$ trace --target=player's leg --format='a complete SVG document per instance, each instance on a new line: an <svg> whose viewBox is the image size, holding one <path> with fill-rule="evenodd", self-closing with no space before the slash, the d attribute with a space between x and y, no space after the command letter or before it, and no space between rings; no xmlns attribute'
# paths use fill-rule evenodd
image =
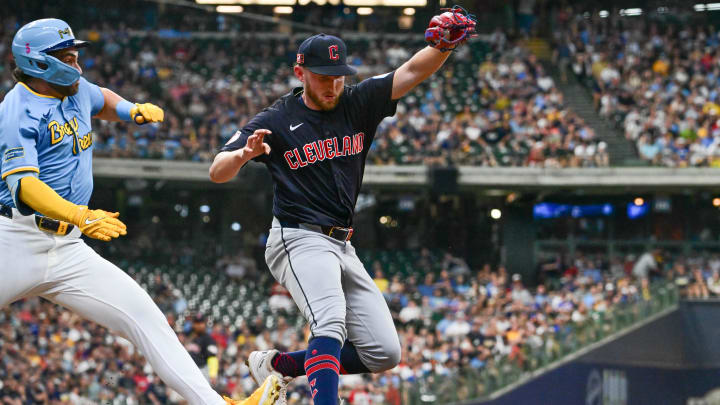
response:
<svg viewBox="0 0 720 405"><path fill-rule="evenodd" d="M266 251L266 259L269 267L276 280L286 287L310 325L311 338L303 359L300 352L294 353L295 357L289 356L296 369L301 361L307 375L315 405L335 405L338 399L339 361L342 344L345 340L346 331L345 327L346 307L339 256L336 246L321 235L311 231L273 227L269 236Z"/></svg>
<svg viewBox="0 0 720 405"><path fill-rule="evenodd" d="M15 220L0 216L0 258L3 262L0 266L0 309L19 299L30 296L35 295L42 286L48 264L48 250L52 247L54 242L48 237L31 228L14 223Z"/></svg>
<svg viewBox="0 0 720 405"><path fill-rule="evenodd" d="M130 340L147 358L153 369L166 384L180 394L191 404L225 404L224 400L214 391L179 341L163 314L144 290L123 271L97 254L79 239L60 240L58 248L53 250L57 255L58 261L47 276L55 285L42 296L65 307L90 320L102 325Z"/></svg>
<svg viewBox="0 0 720 405"><path fill-rule="evenodd" d="M250 356L248 363L259 381L267 375L274 372L278 373L284 377L297 377L305 374L304 360L307 354L306 350L282 353L275 350L271 350L263 352L253 352ZM266 258L271 270L280 283L284 285L292 272L292 260L285 261L287 240L290 239L290 247L295 249L296 245L292 236L298 232L307 234L307 231L299 231L284 229L282 235L277 227L272 229L269 239ZM342 347L340 355L340 374L352 374L367 373L371 371L361 362L354 344L346 339ZM326 246L330 243L332 255L333 266L339 266L339 262L335 263L337 257L341 257L343 246L336 242L329 241L324 236L314 235L315 241L314 246ZM291 294L307 319L312 319L313 313L305 303L302 288L297 287ZM319 255L313 255L314 261L319 262ZM317 276L313 280L322 278L322 276ZM384 303L382 296L380 301ZM385 310L389 312L385 305Z"/></svg>
<svg viewBox="0 0 720 405"><path fill-rule="evenodd" d="M269 356L272 368L270 371L275 371L279 373L284 377L289 377L294 378L300 376L305 375L304 362L306 354L306 350L291 352L279 352L275 350L267 354ZM355 346L351 342L346 339L342 347L340 355L340 374L355 374L370 373L370 370L363 364L358 355ZM253 352L251 356L255 355L260 356L265 354L258 352Z"/></svg>
<svg viewBox="0 0 720 405"><path fill-rule="evenodd" d="M345 368L356 367L361 371L363 365L372 372L382 372L393 368L399 363L401 355L401 348L398 335L389 309L383 296L357 256L352 245L348 242L343 252L343 287L345 291L347 306L347 312L346 323L348 331L348 339L354 346L357 351L348 350ZM357 358L353 359L354 354Z"/></svg>

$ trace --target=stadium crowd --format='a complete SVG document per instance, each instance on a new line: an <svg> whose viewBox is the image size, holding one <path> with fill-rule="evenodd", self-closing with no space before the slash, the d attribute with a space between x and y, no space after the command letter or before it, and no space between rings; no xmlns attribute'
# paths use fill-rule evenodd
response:
<svg viewBox="0 0 720 405"><path fill-rule="evenodd" d="M508 361L523 369L531 368L531 353L539 350L547 355L559 353L564 342L594 317L610 314L624 305L651 299L650 280L670 280L692 297L720 294L720 257L690 257L661 261L659 252L649 252L635 260L608 261L598 257L577 257L559 272L534 288L529 288L519 274L510 275L502 265L494 269L488 264L472 271L465 261L450 254L438 255L422 249L410 275L385 275L379 261L370 265L369 270L386 298L397 326L403 350L401 365L380 375L342 376L341 394L349 404L401 404L405 382L416 383L431 375L452 375L461 370L494 370L501 361ZM0 400L7 404L60 403L89 404L178 403L181 399L163 385L142 357L129 342L46 301L31 298L0 311ZM309 335L307 328L297 327L298 314L283 288L263 276L264 300L269 296L278 298L272 306L275 321L259 315L234 326L191 311L179 288L156 274L154 282L144 284L178 333L180 339L214 385L221 391L240 397L252 391L254 385L244 361L251 351L272 348L283 350L302 350ZM288 400L294 404L310 404L309 395L304 378L299 378L289 387ZM127 272L136 278L147 270L130 266ZM229 263L226 257L218 257L218 269L225 271Z"/></svg>
<svg viewBox="0 0 720 405"><path fill-rule="evenodd" d="M720 167L720 55L718 49L720 34L713 26L705 23L677 25L644 18L624 18L614 13L608 18L599 18L596 13L589 19L579 15L569 21L569 29L558 37L558 55L562 55L562 66L570 64L575 73L593 89L596 106L600 114L614 122L635 145L640 158L652 164L673 167L702 166Z"/></svg>
<svg viewBox="0 0 720 405"><path fill-rule="evenodd" d="M496 51L490 52L466 81L456 79L462 67L451 64L440 71L440 82L422 86L422 92L417 96L407 97L400 102L396 116L386 119L380 126L374 152L369 158L376 164L458 164L478 166L591 167L609 165L606 144L595 139L594 131L564 105L562 96L551 77L533 55L520 47L512 46L503 49L496 43L490 43ZM448 101L459 106L457 114L450 115L443 111Z"/></svg>
<svg viewBox="0 0 720 405"><path fill-rule="evenodd" d="M220 147L255 114L299 83L290 70L299 43L306 35L276 36L271 33L259 34L251 40L247 35L220 34L220 38L180 36L169 36L159 31L140 36L124 27L94 26L75 28L78 35L93 42L93 46L82 52L80 63L88 80L110 88L137 102L152 102L165 108L166 120L160 125L139 126L101 121L94 122L94 154L101 157L140 158L210 161ZM440 73L399 102L398 113L380 126L369 159L376 164L418 164L504 166L607 166L608 160L605 143L596 140L592 129L564 105L562 96L551 77L534 57L516 46L500 31L488 36L488 42L475 41L457 51ZM348 37L351 63L359 68L361 79L396 68L424 45L422 37L403 41L390 37ZM16 18L6 17L0 29L0 98L14 86L12 76L13 60L9 44L19 23Z"/></svg>

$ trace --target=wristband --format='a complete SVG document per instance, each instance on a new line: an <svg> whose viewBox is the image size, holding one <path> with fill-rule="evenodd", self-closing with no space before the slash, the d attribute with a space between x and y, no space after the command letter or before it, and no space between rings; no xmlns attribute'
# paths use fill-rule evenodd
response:
<svg viewBox="0 0 720 405"><path fill-rule="evenodd" d="M132 103L126 100L123 100L118 103L116 107L116 111L118 118L124 121L130 121L133 119L130 115L131 110L136 106Z"/></svg>

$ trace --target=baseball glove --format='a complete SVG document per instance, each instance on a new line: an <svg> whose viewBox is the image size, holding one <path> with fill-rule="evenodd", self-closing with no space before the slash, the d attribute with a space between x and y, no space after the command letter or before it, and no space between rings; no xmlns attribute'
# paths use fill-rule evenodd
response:
<svg viewBox="0 0 720 405"><path fill-rule="evenodd" d="M425 32L425 39L430 45L443 52L453 50L465 42L472 37L477 36L475 32L476 18L474 15L470 14L461 6L456 5L449 9L445 8L441 9L443 13L432 18Z"/></svg>

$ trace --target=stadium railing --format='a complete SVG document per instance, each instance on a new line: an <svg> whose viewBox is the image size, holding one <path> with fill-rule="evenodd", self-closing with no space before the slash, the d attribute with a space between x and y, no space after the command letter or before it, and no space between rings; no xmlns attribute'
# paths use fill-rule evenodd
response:
<svg viewBox="0 0 720 405"><path fill-rule="evenodd" d="M568 357L583 349L589 349L592 344L601 344L603 339L612 339L614 335L643 320L677 305L680 295L674 284L663 282L652 287L650 299L626 304L619 304L612 307L605 313L594 313L582 324L569 333L560 333L553 335L539 347L533 348L527 345L522 350L526 360L523 366L505 356L496 359L491 357L482 369L465 367L452 374L445 376L433 374L417 382L403 382L404 403L412 405L431 403L440 403L449 404L488 399L493 395L522 383L553 368Z"/></svg>
<svg viewBox="0 0 720 405"><path fill-rule="evenodd" d="M697 187L720 186L720 179L715 168L596 168L570 168L558 169L523 167L506 168L459 166L458 185L467 186L550 187L632 187L637 191L638 187L656 190L659 187ZM208 181L209 162L170 161L142 159L95 158L93 172L96 177L107 178L139 178L190 181ZM385 166L367 165L363 183L372 184L430 186L429 168L423 165Z"/></svg>

